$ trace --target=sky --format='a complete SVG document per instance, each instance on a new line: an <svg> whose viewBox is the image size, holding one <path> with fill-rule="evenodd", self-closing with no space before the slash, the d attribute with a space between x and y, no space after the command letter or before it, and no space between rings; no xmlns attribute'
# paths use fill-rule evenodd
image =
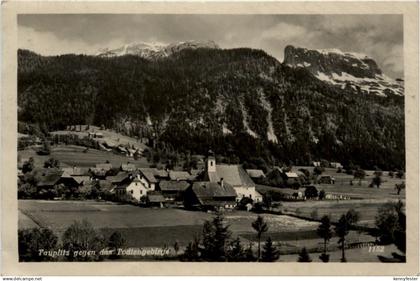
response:
<svg viewBox="0 0 420 281"><path fill-rule="evenodd" d="M56 55L69 53L84 54L96 54L100 49L120 47L125 44L136 42L148 42L171 43L189 40L213 40L222 48L250 47L263 50L282 62L284 55L284 48L288 45L313 49L328 49L333 48L348 52L364 53L375 60L384 73L394 78L403 78L403 15L172 15L110 14L66 14L62 15L46 14L26 14L18 16L18 47L24 49L28 49L43 55Z"/></svg>

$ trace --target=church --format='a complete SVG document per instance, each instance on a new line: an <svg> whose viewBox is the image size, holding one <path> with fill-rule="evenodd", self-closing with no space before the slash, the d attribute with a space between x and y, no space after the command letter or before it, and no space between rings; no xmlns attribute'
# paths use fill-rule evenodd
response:
<svg viewBox="0 0 420 281"><path fill-rule="evenodd" d="M252 199L254 203L262 202L263 198L261 194L257 190L256 192L255 184L250 177L247 172L243 169L241 165L216 164L216 160L214 156L208 156L205 171L203 175L203 180L215 183L225 182L226 183L233 187L237 195L236 200L238 202L245 197Z"/></svg>

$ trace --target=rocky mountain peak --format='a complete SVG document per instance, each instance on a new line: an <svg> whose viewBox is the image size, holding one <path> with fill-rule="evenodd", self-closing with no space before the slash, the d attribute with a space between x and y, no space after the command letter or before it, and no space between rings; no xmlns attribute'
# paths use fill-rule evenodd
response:
<svg viewBox="0 0 420 281"><path fill-rule="evenodd" d="M302 67L307 69L319 79L335 85L339 85L343 88L350 87L358 91L375 94L381 96L385 96L389 94L403 95L403 87L401 82L390 78L384 74L378 66L375 60L364 54L348 52L344 52L337 49L330 49L314 50L296 47L290 45L285 48L284 63L292 67Z"/></svg>
<svg viewBox="0 0 420 281"><path fill-rule="evenodd" d="M167 57L171 55L184 49L190 49L207 48L218 49L219 47L214 41L206 40L208 41L189 40L191 41L186 41L167 44L156 42L136 42L124 45L117 48L109 49L108 48L99 50L96 55L102 57L111 57L127 55L136 55L146 59L157 59Z"/></svg>

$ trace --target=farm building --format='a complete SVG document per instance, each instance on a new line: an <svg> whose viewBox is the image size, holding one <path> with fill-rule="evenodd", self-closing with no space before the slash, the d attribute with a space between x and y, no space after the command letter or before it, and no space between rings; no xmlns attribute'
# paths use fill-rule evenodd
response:
<svg viewBox="0 0 420 281"><path fill-rule="evenodd" d="M146 198L146 202L147 206L154 207L158 207L162 208L165 201L165 200L164 196L160 193L156 191L152 191L150 192L149 192Z"/></svg>
<svg viewBox="0 0 420 281"><path fill-rule="evenodd" d="M300 178L299 177L297 173L293 172L284 172L284 178L288 186L300 186L301 184Z"/></svg>
<svg viewBox="0 0 420 281"><path fill-rule="evenodd" d="M216 161L214 157L208 157L206 171L204 174L204 180L209 182L216 183L224 182L233 187L237 194L236 200L239 201L244 197L250 198L255 202L261 202L263 198L261 194L255 189L255 184L249 176L245 171L240 165L228 165L224 164L220 165L216 165Z"/></svg>
<svg viewBox="0 0 420 281"><path fill-rule="evenodd" d="M284 187L291 187L298 188L302 183L302 178L304 178L304 174L299 172L284 171L283 169L279 167L275 167L273 170L268 173L266 177L271 181L272 185L274 185Z"/></svg>
<svg viewBox="0 0 420 281"><path fill-rule="evenodd" d="M185 181L189 179L191 175L188 172L184 171L175 171L171 170L170 172L169 170L169 176L170 180L175 181Z"/></svg>
<svg viewBox="0 0 420 281"><path fill-rule="evenodd" d="M234 188L230 185L226 183L221 182L220 184L218 183L206 181L196 182L191 186L187 189L184 195L184 205L188 208L195 208L207 210L220 209L218 208L233 209L236 205L236 201L237 195Z"/></svg>
<svg viewBox="0 0 420 281"><path fill-rule="evenodd" d="M41 188L45 188L47 189L52 188L60 182L62 172L56 171L54 172L47 172L42 174L41 180L37 183L37 187Z"/></svg>
<svg viewBox="0 0 420 281"><path fill-rule="evenodd" d="M71 176L59 170L55 169L44 169L40 180L37 184L37 187L42 188L48 189L60 184L63 184L65 187L70 188L78 187L79 183Z"/></svg>
<svg viewBox="0 0 420 281"><path fill-rule="evenodd" d="M107 171L103 169L97 168L90 168L89 171L93 178L98 179L105 179L106 177Z"/></svg>
<svg viewBox="0 0 420 281"><path fill-rule="evenodd" d="M92 180L93 180L91 176L71 176L80 186L85 185L86 185L92 182Z"/></svg>
<svg viewBox="0 0 420 281"><path fill-rule="evenodd" d="M255 180L253 179L260 179L265 178L265 175L263 171L259 169L246 169L246 171L251 178L251 179Z"/></svg>
<svg viewBox="0 0 420 281"><path fill-rule="evenodd" d="M83 182L83 180L80 182L74 178L74 176L69 175L65 172L63 172L60 179L59 184L62 184L67 187L77 187L81 185L81 182ZM90 178L89 176L87 180L91 179Z"/></svg>
<svg viewBox="0 0 420 281"><path fill-rule="evenodd" d="M312 161L312 166L315 167L321 167L321 162L319 161L314 161L313 163Z"/></svg>
<svg viewBox="0 0 420 281"><path fill-rule="evenodd" d="M65 167L60 169L64 172L72 176L89 176L89 168L73 166L74 167Z"/></svg>
<svg viewBox="0 0 420 281"><path fill-rule="evenodd" d="M169 179L169 175L168 171L160 169L154 169L154 177L158 180L164 180Z"/></svg>
<svg viewBox="0 0 420 281"><path fill-rule="evenodd" d="M130 172L135 171L137 169L135 165L136 164L129 163L129 162L125 164L121 164L120 169L121 171Z"/></svg>
<svg viewBox="0 0 420 281"><path fill-rule="evenodd" d="M184 193L186 190L190 185L187 181L175 181L169 180L171 181L164 180L166 181L161 181L159 184L159 189L161 193L164 197L166 201L183 201L183 197Z"/></svg>
<svg viewBox="0 0 420 281"><path fill-rule="evenodd" d="M107 180L111 182L113 185L117 185L120 184L130 177L131 174L128 172L121 171L116 174L117 175L107 177Z"/></svg>
<svg viewBox="0 0 420 281"><path fill-rule="evenodd" d="M343 165L341 163L337 162L330 162L330 167L333 168L343 168Z"/></svg>
<svg viewBox="0 0 420 281"><path fill-rule="evenodd" d="M90 129L90 125L68 125L67 127L66 125L66 130L69 131L77 131L79 132L84 131L88 131Z"/></svg>

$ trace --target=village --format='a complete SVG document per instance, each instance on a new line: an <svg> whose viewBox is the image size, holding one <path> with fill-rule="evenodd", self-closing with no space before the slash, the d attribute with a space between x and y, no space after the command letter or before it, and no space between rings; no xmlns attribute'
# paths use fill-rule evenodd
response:
<svg viewBox="0 0 420 281"><path fill-rule="evenodd" d="M307 166L273 166L265 171L256 167L246 167L239 163L220 163L214 152L209 149L207 155L192 155L194 166L186 169L179 165L158 165L150 163L145 155L149 149L142 140L130 138L112 131L86 126L73 126L64 131L52 132L48 142L28 136L20 136L20 140L28 143L18 153L19 229L35 225L43 227L52 225L56 232L60 233L77 218L90 220L97 229L117 229L126 235L131 246L157 246L168 243L167 239L184 246L200 232L201 224L212 215L222 211L234 233L246 241L254 240L248 225L255 216L262 214L271 221L270 232L275 244L292 258L303 245L311 251L319 251L320 247L315 241L317 236L313 229L326 215L336 224L343 213L349 211L358 213L357 229L368 231L374 228L378 210L382 205L405 199L404 171L365 171L356 166L344 168L341 163L322 160L314 161ZM348 246L369 245L375 241L372 236L351 234ZM155 237L152 242L143 236ZM162 229L167 229L167 234L161 235Z"/></svg>
<svg viewBox="0 0 420 281"><path fill-rule="evenodd" d="M257 190L256 183L263 183L266 178L275 178L284 187L290 187L295 191L291 194L283 193L281 200L293 200L300 201L308 199L337 199L344 200L349 198L343 195L325 194L318 196L318 191L313 195L314 186L310 184L310 173L301 169L295 172L287 168L274 167L267 175L260 169L244 169L240 164L222 164L216 163L216 158L210 150L208 156L196 155L197 160L197 169L183 170L173 170L144 167L140 168L128 161L116 167L109 163L98 163L93 167L59 167L53 164L49 166L44 163L44 167L37 167L33 170L41 176L36 184L37 189L45 192L45 199L65 199L57 192L48 192L56 189L77 191L95 186L114 200L143 206L156 207L177 207L182 206L189 209L211 210L224 209L233 209L240 206L250 211L257 205L268 201L263 199L263 194ZM333 176L320 174L314 177L314 183L333 184L335 180ZM26 159L21 159L18 168L19 181L25 181L23 166L34 160ZM102 133L89 132L87 136L95 138L103 138ZM342 165L334 162L330 164L332 168L343 169ZM137 150L125 150L127 158L133 155ZM315 168L321 168L321 162L313 162ZM305 186L307 191L298 190ZM54 162L53 157L47 161ZM99 196L97 199L104 199ZM118 151L123 151L120 147Z"/></svg>

